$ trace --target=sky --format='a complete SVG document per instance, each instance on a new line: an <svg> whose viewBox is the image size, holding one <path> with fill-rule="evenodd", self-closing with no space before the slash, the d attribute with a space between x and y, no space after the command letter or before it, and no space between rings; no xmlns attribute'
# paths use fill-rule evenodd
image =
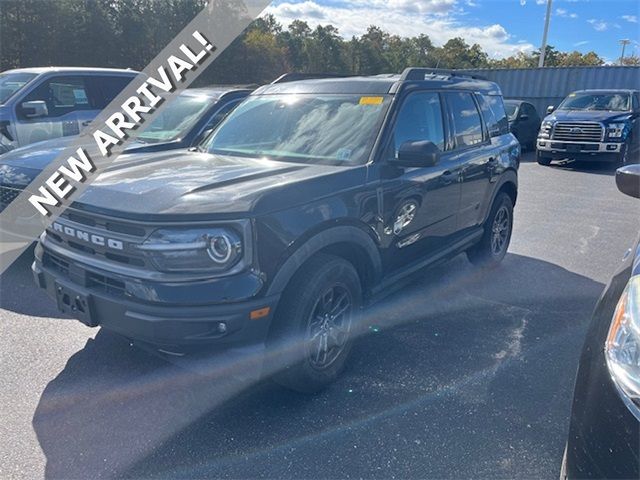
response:
<svg viewBox="0 0 640 480"><path fill-rule="evenodd" d="M479 43L492 58L502 58L522 51L527 52L540 48L547 0L357 0L353 1L335 0L275 0L268 8L266 13L271 13L285 26L295 19L305 20L313 27L319 24L332 24L338 28L341 35L347 38L364 33L369 25L374 24L393 34L405 37L426 33L438 47L453 37L462 37L470 44ZM640 0L552 0L552 14L548 43L562 51L596 52L608 62L615 62L620 56L621 48L619 39L630 39L632 43L625 52L640 54Z"/></svg>

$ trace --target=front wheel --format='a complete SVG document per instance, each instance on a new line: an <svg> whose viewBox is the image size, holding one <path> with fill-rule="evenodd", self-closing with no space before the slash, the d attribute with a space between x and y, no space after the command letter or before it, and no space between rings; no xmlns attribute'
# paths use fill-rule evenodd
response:
<svg viewBox="0 0 640 480"><path fill-rule="evenodd" d="M627 140L623 145L619 157L619 163L623 166L639 162L638 161L638 151L633 152L633 145L631 140Z"/></svg>
<svg viewBox="0 0 640 480"><path fill-rule="evenodd" d="M513 225L513 203L510 196L505 193L500 193L494 201L490 214L484 226L484 233L480 241L466 252L468 258L473 264L489 268L497 266L502 260L506 254L510 241Z"/></svg>
<svg viewBox="0 0 640 480"><path fill-rule="evenodd" d="M277 313L270 343L270 357L277 362L273 366L278 371L273 378L276 382L288 388L306 393L314 393L324 388L336 379L343 369L350 352L356 327L355 319L360 309L362 294L359 276L352 264L342 258L330 255L320 254L309 260L294 276L281 301L281 307Z"/></svg>
<svg viewBox="0 0 640 480"><path fill-rule="evenodd" d="M545 166L549 166L551 163L552 159L549 157L543 156L539 150L536 154L537 163L540 165Z"/></svg>

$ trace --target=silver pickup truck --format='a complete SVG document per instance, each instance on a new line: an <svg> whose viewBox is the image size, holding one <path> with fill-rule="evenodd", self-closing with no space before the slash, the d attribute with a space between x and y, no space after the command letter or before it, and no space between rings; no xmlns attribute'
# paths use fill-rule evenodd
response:
<svg viewBox="0 0 640 480"><path fill-rule="evenodd" d="M139 73L133 70L117 69L68 67L45 67L43 68L28 68L11 70L0 73L0 154L18 147L40 141L63 136L76 135Z"/></svg>

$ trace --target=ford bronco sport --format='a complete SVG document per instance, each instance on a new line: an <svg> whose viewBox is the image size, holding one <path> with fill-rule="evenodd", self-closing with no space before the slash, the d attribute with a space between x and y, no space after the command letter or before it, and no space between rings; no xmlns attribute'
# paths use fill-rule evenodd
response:
<svg viewBox="0 0 640 480"><path fill-rule="evenodd" d="M33 267L36 282L56 300L59 308L90 326L98 326L170 353L198 344L231 350L256 345L265 353L263 367L273 361L277 368L276 380L296 390L315 391L330 383L342 370L358 328L356 314L389 285L425 266L465 251L471 262L493 267L505 256L512 231L520 148L510 131L499 86L482 79L453 72L411 68L399 75L314 79L288 82L286 77L256 90L223 121L200 151L155 153L105 172L40 238Z"/></svg>

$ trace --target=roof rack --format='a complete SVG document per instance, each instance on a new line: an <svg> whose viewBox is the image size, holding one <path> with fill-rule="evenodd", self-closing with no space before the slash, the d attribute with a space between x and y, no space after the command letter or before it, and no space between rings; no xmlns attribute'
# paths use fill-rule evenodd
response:
<svg viewBox="0 0 640 480"><path fill-rule="evenodd" d="M270 83L273 84L284 83L302 80L314 79L333 78L343 78L349 75L326 73L310 73L293 72L289 73L285 73Z"/></svg>
<svg viewBox="0 0 640 480"><path fill-rule="evenodd" d="M409 67L404 70L401 75L400 81L420 81L425 80L426 76L430 75L435 76L442 76L455 77L470 78L478 80L487 80L485 77L456 70L432 68L423 68Z"/></svg>

